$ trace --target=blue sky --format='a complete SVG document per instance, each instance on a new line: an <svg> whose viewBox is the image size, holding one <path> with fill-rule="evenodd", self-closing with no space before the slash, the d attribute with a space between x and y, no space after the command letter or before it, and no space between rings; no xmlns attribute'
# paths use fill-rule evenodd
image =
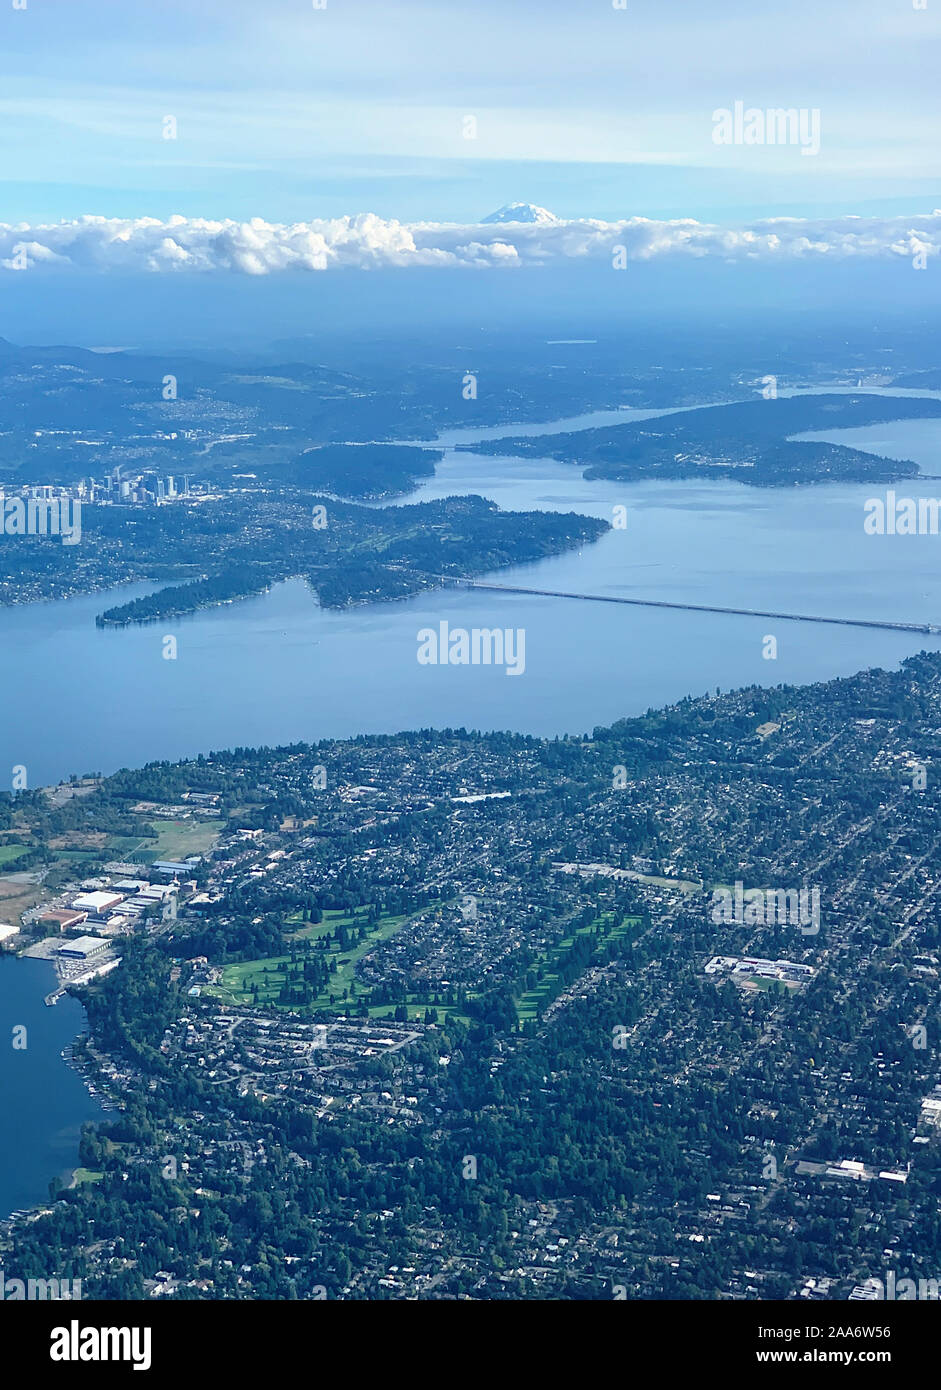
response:
<svg viewBox="0 0 941 1390"><path fill-rule="evenodd" d="M533 201L564 217L690 216L718 221L780 214L921 213L941 205L941 145L938 118L941 0L917 11L912 0L790 0L783 6L728 0L629 0L626 11L602 0L329 0L322 11L307 0L28 0L24 11L0 0L1 221L34 221L93 213L113 217L259 217L284 222L370 211L388 219L473 222L507 200ZM712 143L712 111L735 103L821 109L821 154L808 160L795 148L718 147ZM177 120L177 139L163 139L164 117ZM464 138L466 116L476 118L476 139Z"/></svg>

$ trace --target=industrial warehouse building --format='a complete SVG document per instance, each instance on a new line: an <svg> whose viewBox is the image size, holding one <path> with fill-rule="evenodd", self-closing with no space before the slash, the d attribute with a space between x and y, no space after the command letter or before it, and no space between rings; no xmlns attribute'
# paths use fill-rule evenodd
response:
<svg viewBox="0 0 941 1390"><path fill-rule="evenodd" d="M57 955L70 959L86 960L107 949L110 944L108 940L99 937L83 936L67 942L58 948Z"/></svg>
<svg viewBox="0 0 941 1390"><path fill-rule="evenodd" d="M72 930L80 926L85 922L88 915L85 911L64 910L51 910L44 913L38 918L41 923L54 930L67 931Z"/></svg>
<svg viewBox="0 0 941 1390"><path fill-rule="evenodd" d="M72 905L73 909L95 915L103 915L117 906L123 901L123 895L98 891L83 894L73 900Z"/></svg>

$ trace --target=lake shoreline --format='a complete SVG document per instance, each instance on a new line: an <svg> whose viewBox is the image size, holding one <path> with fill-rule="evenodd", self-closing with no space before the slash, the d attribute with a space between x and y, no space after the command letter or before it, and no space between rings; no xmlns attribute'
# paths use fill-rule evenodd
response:
<svg viewBox="0 0 941 1390"><path fill-rule="evenodd" d="M80 1070L69 1060L73 1045L88 1029L86 1013L77 1000L67 995L52 1008L44 1005L52 962L33 962L47 968L30 975L29 958L8 952L0 960L0 1002L7 1017L22 1029L23 1047L7 1047L0 1056L0 1081L8 1107L18 1115L16 1138L7 1133L0 1170L0 1221L9 1220L15 1211L31 1211L49 1202L49 1183L56 1180L66 1186L80 1166L78 1147L82 1124L100 1122L106 1115Z"/></svg>

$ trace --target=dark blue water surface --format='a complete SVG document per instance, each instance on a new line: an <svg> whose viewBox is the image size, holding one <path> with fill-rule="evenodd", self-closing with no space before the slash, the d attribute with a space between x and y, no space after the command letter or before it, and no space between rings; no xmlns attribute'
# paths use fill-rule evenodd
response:
<svg viewBox="0 0 941 1390"><path fill-rule="evenodd" d="M54 968L48 963L0 954L0 1099L3 1109L2 1160L0 1164L0 1217L48 1198L50 1180L57 1176L67 1182L77 1162L81 1124L102 1118L103 1112L79 1076L65 1062L60 1054L85 1027L84 1009L68 995L51 1008L44 1004L44 995L56 986ZM25 1027L26 1048L13 1047L14 1029L19 1040Z"/></svg>

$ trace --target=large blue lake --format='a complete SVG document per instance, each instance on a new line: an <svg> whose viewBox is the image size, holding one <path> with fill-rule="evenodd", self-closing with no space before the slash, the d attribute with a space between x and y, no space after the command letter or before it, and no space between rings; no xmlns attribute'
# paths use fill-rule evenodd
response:
<svg viewBox="0 0 941 1390"><path fill-rule="evenodd" d="M3 1138L0 1168L0 1218L19 1208L27 1208L48 1199L50 1179L58 1176L66 1182L77 1162L81 1124L101 1118L104 1113L86 1088L80 1076L65 1064L60 1053L84 1027L84 1011L76 1001L66 996L54 1007L45 1007L43 997L55 984L54 968L46 962L20 959L0 954L0 1093L3 1103ZM13 1048L13 1029L26 1028L15 1036L27 1046Z"/></svg>
<svg viewBox="0 0 941 1390"><path fill-rule="evenodd" d="M421 726L509 728L542 734L577 732L681 697L732 686L822 680L870 665L890 665L939 639L920 635L458 590L340 612L323 611L303 581L290 581L259 597L166 624L101 631L93 619L105 606L146 589L137 585L68 601L0 609L0 642L8 660L0 743L0 769L24 764L32 787L85 771L101 771L238 744L274 744ZM626 507L627 527L577 551L500 573L499 580L534 587L838 616L921 622L941 621L937 536L869 536L863 530L864 502L881 489L856 484L769 490L720 481L622 484L583 481L577 468L547 460L479 457L448 448L435 476L404 501L475 491L511 509L575 510L611 519L614 506ZM416 633L444 619L453 626L526 628L526 671L516 678L495 667L418 665ZM941 471L941 421L921 420L833 434L902 457L917 455L924 472ZM904 495L938 495L941 485L927 480L899 486ZM178 638L178 659L161 657L165 632ZM763 637L777 636L777 660L762 659ZM441 436L444 446L472 437L471 430Z"/></svg>
<svg viewBox="0 0 941 1390"><path fill-rule="evenodd" d="M291 581L263 596L166 624L106 631L94 627L98 611L148 586L133 586L68 601L0 609L0 647L6 655L0 769L25 764L31 787L69 775L188 756L223 746L283 743L427 726L507 728L547 735L580 731L690 695L745 685L824 680L872 665L888 666L941 639L915 634L459 590L341 612L322 611L303 581ZM577 469L548 460L474 457L452 446L509 432L454 430L440 438L446 453L435 475L404 502L475 491L510 509L574 510L611 519L616 505L626 508L627 526L580 550L500 574L499 580L531 587L908 622L941 622L938 564L941 537L868 536L863 530L864 502L883 491L864 484L761 490L721 481L624 484L583 481ZM81 1025L81 1010L71 1000L44 1009L45 965L0 960L0 1037L9 1039L12 1023L31 1021L33 1045L26 1057L0 1045L0 1089L17 1126L0 1162L0 1214L44 1197L50 1176L77 1161L77 1128L96 1110L78 1078L63 1065L58 1053ZM524 627L527 669L517 678L496 667L418 665L416 633L445 619L454 627ZM834 433L826 437L918 462L925 473L941 473L941 420L918 420ZM941 485L928 479L898 485L900 495L936 496ZM161 657L165 632L178 638L177 660ZM762 658L763 638L777 637L777 660ZM581 418L583 425L629 416L624 411Z"/></svg>

